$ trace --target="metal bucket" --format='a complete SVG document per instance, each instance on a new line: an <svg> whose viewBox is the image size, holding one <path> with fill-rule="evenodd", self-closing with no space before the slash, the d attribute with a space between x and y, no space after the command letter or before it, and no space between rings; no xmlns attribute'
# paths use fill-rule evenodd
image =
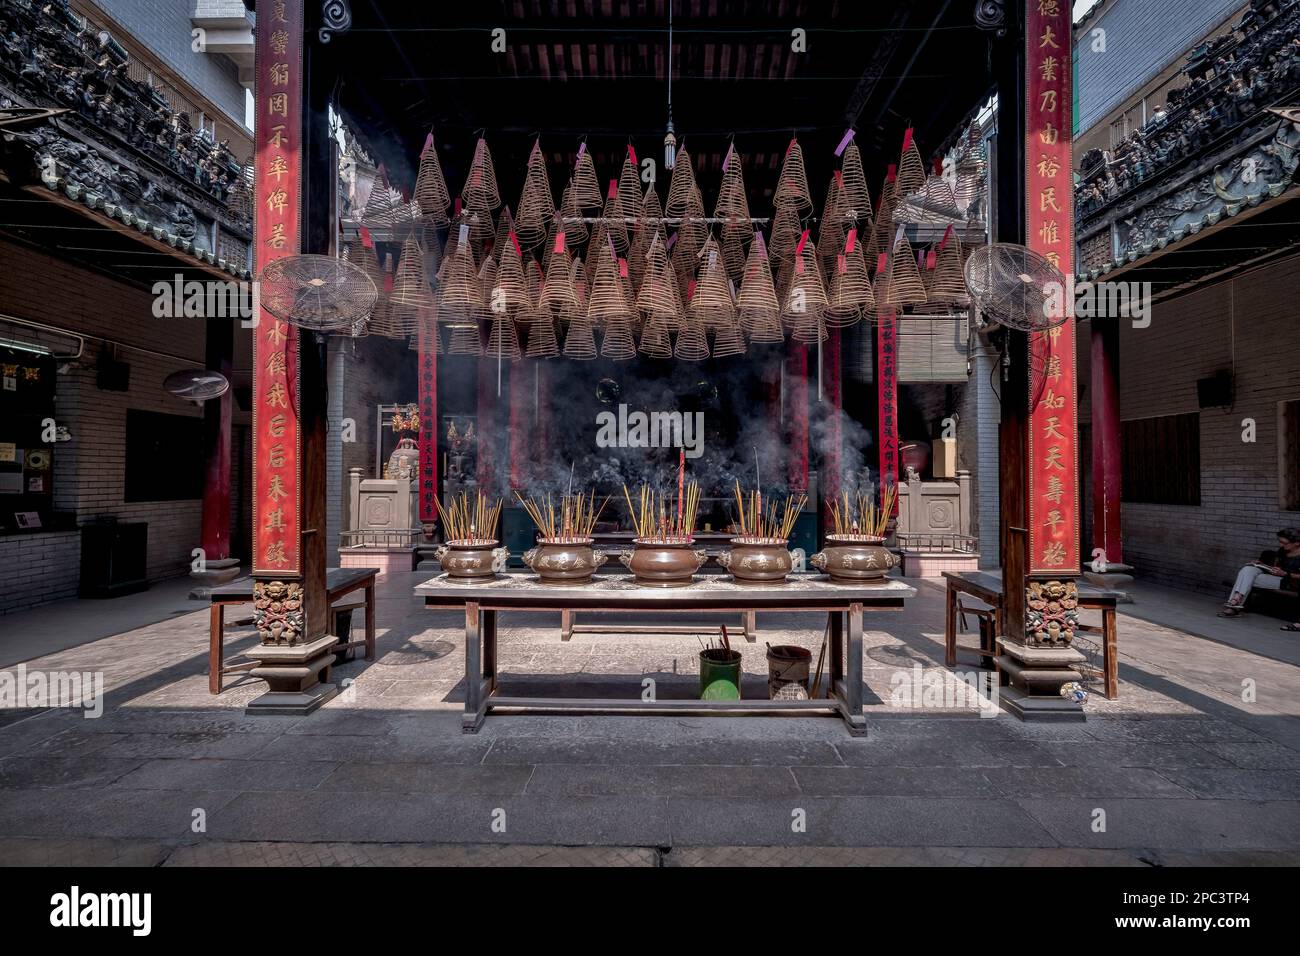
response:
<svg viewBox="0 0 1300 956"><path fill-rule="evenodd" d="M802 647L790 645L769 645L767 652L769 671L768 689L769 699L800 700L808 699L808 685L811 663L811 651Z"/></svg>

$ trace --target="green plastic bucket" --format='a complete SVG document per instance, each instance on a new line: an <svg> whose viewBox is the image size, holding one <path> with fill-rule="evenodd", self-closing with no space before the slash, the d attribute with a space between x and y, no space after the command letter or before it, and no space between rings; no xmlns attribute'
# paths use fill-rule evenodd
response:
<svg viewBox="0 0 1300 956"><path fill-rule="evenodd" d="M737 651L731 651L721 648L704 649L699 653L700 667L700 700L740 700L741 654Z"/></svg>

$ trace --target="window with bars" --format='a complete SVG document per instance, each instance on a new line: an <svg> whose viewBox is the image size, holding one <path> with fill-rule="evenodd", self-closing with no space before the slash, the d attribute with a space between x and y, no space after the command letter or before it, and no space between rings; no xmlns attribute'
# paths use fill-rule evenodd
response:
<svg viewBox="0 0 1300 956"><path fill-rule="evenodd" d="M1121 437L1122 471L1122 498L1124 502L1199 506L1201 502L1199 413L1184 414L1123 421Z"/></svg>

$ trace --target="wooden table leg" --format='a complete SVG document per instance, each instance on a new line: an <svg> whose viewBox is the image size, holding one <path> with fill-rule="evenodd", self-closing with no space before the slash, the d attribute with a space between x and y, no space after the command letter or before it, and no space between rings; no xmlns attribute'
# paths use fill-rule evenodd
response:
<svg viewBox="0 0 1300 956"><path fill-rule="evenodd" d="M485 714L482 696L483 684L482 680L481 629L481 617L478 602L467 602L465 609L466 616L465 633L465 705L462 720L462 731L466 733L477 733L481 727Z"/></svg>
<svg viewBox="0 0 1300 956"><path fill-rule="evenodd" d="M848 612L848 635L844 678L841 684L842 694L840 700L842 714L851 736L866 736L867 728L863 710L862 684L863 676L863 605L854 602Z"/></svg>
<svg viewBox="0 0 1300 956"><path fill-rule="evenodd" d="M843 678L843 617L842 612L832 612L828 614L829 620L829 679L827 687L827 697L834 697L836 682Z"/></svg>
<svg viewBox="0 0 1300 956"><path fill-rule="evenodd" d="M745 632L745 636L748 643L755 643L757 639L756 616L756 612L752 610L743 612L743 624Z"/></svg>
<svg viewBox="0 0 1300 956"><path fill-rule="evenodd" d="M375 585L373 582L364 588L365 600L365 660L370 661L375 660L376 646L376 616Z"/></svg>
<svg viewBox="0 0 1300 956"><path fill-rule="evenodd" d="M1114 700L1118 698L1118 662L1116 609L1112 607L1102 609L1103 629L1103 645L1105 681L1105 695L1107 699Z"/></svg>
<svg viewBox="0 0 1300 956"><path fill-rule="evenodd" d="M210 612L210 630L209 653L209 690L211 694L218 694L222 691L224 605L218 602L211 605Z"/></svg>
<svg viewBox="0 0 1300 956"><path fill-rule="evenodd" d="M956 629L957 607L957 593L950 580L946 589L945 628L945 665L953 668L956 664Z"/></svg>
<svg viewBox="0 0 1300 956"><path fill-rule="evenodd" d="M483 669L483 676L487 681L490 692L495 692L497 687L497 612L493 610L485 610L483 614L483 638L484 646Z"/></svg>
<svg viewBox="0 0 1300 956"><path fill-rule="evenodd" d="M572 638L574 619L573 611L565 609L561 613L561 638L563 642L568 642Z"/></svg>

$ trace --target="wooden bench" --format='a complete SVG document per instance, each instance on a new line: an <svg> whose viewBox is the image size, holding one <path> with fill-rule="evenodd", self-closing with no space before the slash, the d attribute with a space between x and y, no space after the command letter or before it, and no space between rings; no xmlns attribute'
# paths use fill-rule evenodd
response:
<svg viewBox="0 0 1300 956"><path fill-rule="evenodd" d="M375 654L375 585L378 568L331 568L326 572L326 597L331 607L330 630L340 638L340 643L335 649L337 663L341 663L353 648L365 646L365 660L373 662ZM212 695L222 692L224 674L245 672L260 665L255 661L227 661L224 657L224 613L226 606L253 603L253 578L247 577L211 589L209 653L209 690ZM351 612L361 605L365 610L365 636L362 640L351 641ZM344 600L348 595L364 590L364 598L361 602ZM347 628L348 634L337 634L341 626Z"/></svg>

